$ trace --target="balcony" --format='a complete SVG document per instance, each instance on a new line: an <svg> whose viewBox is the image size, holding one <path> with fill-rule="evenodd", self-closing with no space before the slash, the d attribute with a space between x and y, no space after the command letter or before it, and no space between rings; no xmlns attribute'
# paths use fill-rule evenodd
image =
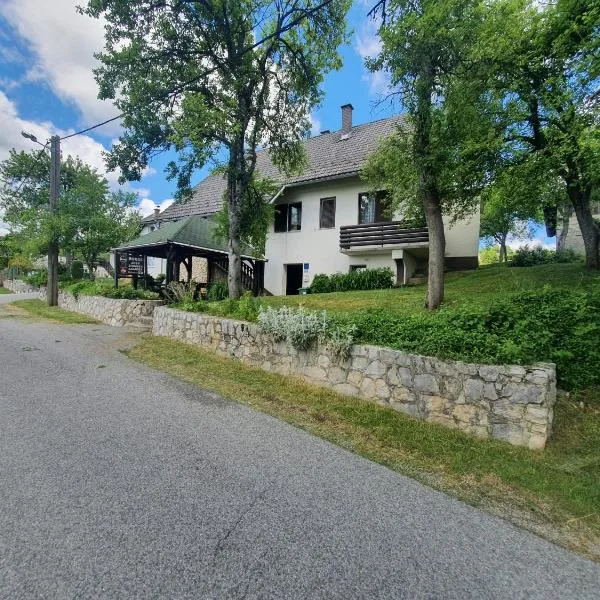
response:
<svg viewBox="0 0 600 600"><path fill-rule="evenodd" d="M397 248L426 247L429 242L428 228L405 221L393 221L356 225L340 226L340 252L359 251L365 251L377 248L386 247L390 249Z"/></svg>

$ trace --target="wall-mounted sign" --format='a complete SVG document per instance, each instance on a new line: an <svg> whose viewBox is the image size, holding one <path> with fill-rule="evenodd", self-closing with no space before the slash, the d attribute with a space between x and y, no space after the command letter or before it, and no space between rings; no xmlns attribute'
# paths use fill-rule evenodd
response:
<svg viewBox="0 0 600 600"><path fill-rule="evenodd" d="M310 264L308 263L303 263L303 283L308 283L310 278L309 276L309 272Z"/></svg>

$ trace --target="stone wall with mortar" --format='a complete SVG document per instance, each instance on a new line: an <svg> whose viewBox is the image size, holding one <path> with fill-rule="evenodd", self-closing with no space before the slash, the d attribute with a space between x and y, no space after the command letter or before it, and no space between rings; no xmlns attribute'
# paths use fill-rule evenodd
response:
<svg viewBox="0 0 600 600"><path fill-rule="evenodd" d="M152 318L155 308L164 304L163 300L141 300L115 299L96 296L89 296L81 295L76 298L70 294L59 292L58 304L62 308L87 315L111 326L132 326L149 330L152 328ZM40 289L40 298L46 299L46 289Z"/></svg>
<svg viewBox="0 0 600 600"><path fill-rule="evenodd" d="M432 358L374 346L355 345L347 359L340 359L326 345L320 344L307 351L299 351L283 342L276 342L255 324L181 311L162 306L155 309L153 319L153 335L168 337L212 350L222 355L233 357L269 372L298 376L311 383L332 388L339 393L376 401L417 418L464 431L483 438L499 439L534 449L543 449L551 431L556 390L555 365L544 363L526 367L481 365Z"/></svg>
<svg viewBox="0 0 600 600"><path fill-rule="evenodd" d="M24 281L15 279L14 280L4 279L1 286L15 293L34 293L38 291L38 288L31 285Z"/></svg>

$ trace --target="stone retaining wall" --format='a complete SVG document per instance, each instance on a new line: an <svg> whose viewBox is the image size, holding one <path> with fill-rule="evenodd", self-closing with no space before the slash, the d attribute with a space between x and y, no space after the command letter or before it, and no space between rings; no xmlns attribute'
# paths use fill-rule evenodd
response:
<svg viewBox="0 0 600 600"><path fill-rule="evenodd" d="M155 309L165 303L161 300L141 300L115 299L98 296L89 296L81 295L76 298L70 294L59 292L58 305L64 309L85 314L111 326L132 326L149 330L152 328L152 316ZM40 298L46 299L46 290L40 289Z"/></svg>
<svg viewBox="0 0 600 600"><path fill-rule="evenodd" d="M15 280L4 279L1 286L17 294L24 293L34 293L38 291L38 288L31 285L22 280L14 279Z"/></svg>
<svg viewBox="0 0 600 600"><path fill-rule="evenodd" d="M229 356L267 371L299 376L311 383L332 388L339 393L377 401L414 417L464 431L485 438L501 439L515 445L523 445L533 449L542 449L551 431L556 390L555 365L543 363L527 367L481 365L436 359L373 346L355 345L349 358L341 360L324 344L307 351L299 351L262 333L258 325L172 309L162 306L153 311L153 334L175 339Z"/></svg>

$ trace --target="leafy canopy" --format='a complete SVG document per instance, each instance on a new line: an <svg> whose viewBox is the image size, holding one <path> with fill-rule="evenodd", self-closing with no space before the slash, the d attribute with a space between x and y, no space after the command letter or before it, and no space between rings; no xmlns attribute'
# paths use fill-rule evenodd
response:
<svg viewBox="0 0 600 600"><path fill-rule="evenodd" d="M57 239L60 248L82 256L91 269L98 255L135 236L140 231L140 216L134 208L138 197L133 193L111 192L106 181L94 169L77 158L69 156L61 163L60 192L56 214L51 213L49 205L49 182L50 162L48 154L35 152L28 153L11 150L8 158L0 164L0 177L4 183L0 189L0 205L5 211L4 220L11 228L24 251L33 256L45 254L52 239Z"/></svg>
<svg viewBox="0 0 600 600"><path fill-rule="evenodd" d="M309 110L321 97L320 84L326 71L340 67L341 61L335 50L345 38L345 16L349 0L334 0L309 16L308 12L322 3L314 0L219 0L183 2L172 0L157 3L151 0L91 0L84 12L93 17L103 16L106 21L106 48L98 57L102 65L95 71L102 99L111 98L124 113L123 124L127 130L113 150L108 162L110 168L120 168L125 179L138 180L151 158L162 151L176 149L180 161L169 163L168 176L177 179L179 199L189 191L192 172L213 160L219 160L242 140L248 156L248 177L252 176L258 145L266 146L275 164L284 170L294 170L302 164L303 153L300 141L310 130ZM300 23L284 32L280 31L302 15L308 15ZM257 40L268 38L266 42L249 50Z"/></svg>

